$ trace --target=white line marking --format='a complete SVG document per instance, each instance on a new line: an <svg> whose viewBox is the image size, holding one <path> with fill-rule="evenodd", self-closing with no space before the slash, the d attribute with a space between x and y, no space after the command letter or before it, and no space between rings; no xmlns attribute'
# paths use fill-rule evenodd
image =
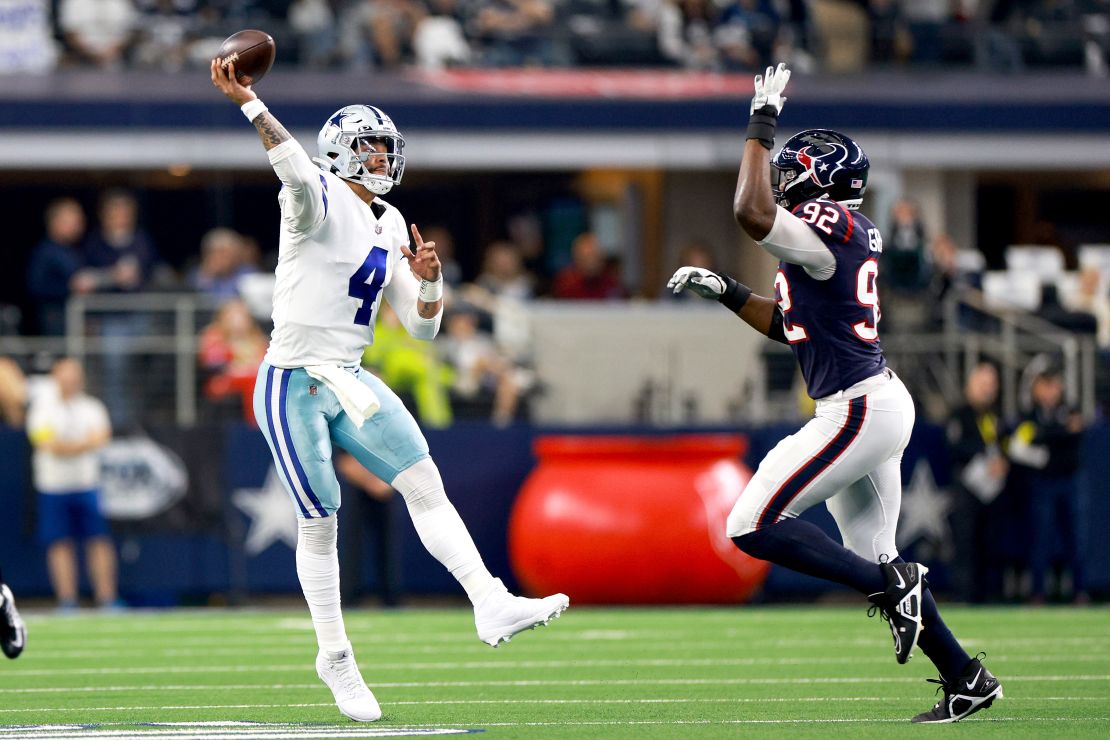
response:
<svg viewBox="0 0 1110 740"><path fill-rule="evenodd" d="M737 719L715 720L673 720L583 721L547 722L499 722L476 724L454 723L458 726L483 727L507 727L612 726L661 725L765 725L816 724L834 723L839 724L897 723L909 725L908 719L900 718L867 719L863 718L799 718L795 719ZM1081 718L1065 717L976 717L975 719L967 720L968 724L983 723L1018 722L1080 723L1110 721L1110 717L1085 717ZM438 725L413 725L433 727Z"/></svg>
<svg viewBox="0 0 1110 740"><path fill-rule="evenodd" d="M558 669L654 667L710 667L828 665L887 663L888 659L878 656L862 659L857 656L849 655L841 657L819 658L754 658L694 659L660 658L646 659L548 660L493 660L377 663L364 660L361 665L370 672L395 671L411 671ZM186 666L167 666L35 669L13 671L0 674L0 680L7 678L18 680L31 676L109 675L235 673L270 673L282 671L303 672L310 670L310 663L293 664ZM1031 657L1008 659L1004 654L991 659L1002 663L1018 660L1034 662L1061 662L1078 660L1081 656L1044 656L1039 660ZM1097 657L1087 662L1110 662L1110 658Z"/></svg>
<svg viewBox="0 0 1110 740"><path fill-rule="evenodd" d="M602 727L661 726L773 725L866 724L876 723L887 724L908 722L903 718L790 718L784 719L665 720L625 720L500 722L475 724L455 722L453 726L432 723L416 724L401 728L382 726L353 728L339 726L290 728L239 728L213 732L153 729L139 732L123 730L98 730L72 731L52 729L40 734L27 732L29 728L10 728L25 733L23 737L37 737L43 740L68 740L92 737L110 738L117 737L204 738L208 740L231 740L248 736L257 740L279 740L299 738L325 738L339 736L394 736L432 731L460 733L463 727L487 728L542 727L576 727L597 726ZM985 723L1035 722L1056 724L1099 723L1109 721L1110 717L981 717L969 721L974 724Z"/></svg>
<svg viewBox="0 0 1110 740"><path fill-rule="evenodd" d="M197 648L183 648L177 640L172 648L157 645L129 643L105 644L99 649L90 649L87 643L81 649L67 650L54 649L48 654L40 655L39 660L117 659L122 656L135 657L197 657ZM269 656L290 656L310 654L316 649L315 644L307 642L303 645L289 645L287 640L281 646L263 646L248 644L232 647L215 647L209 642L195 646L203 648L204 657ZM381 641L356 641L375 645L374 652L379 655L386 654L469 654L478 652L477 646L468 639L453 638L440 644L387 644ZM1095 649L1088 643L1082 652L1045 654L1043 650L1025 653L1011 649L1001 653L998 645L989 645L993 649L992 660L1063 661L1110 662L1110 651ZM652 646L652 650L658 653L661 647L666 651L688 654L701 650L719 653L728 643L724 641L694 643L681 641L665 646ZM886 643L877 639L870 641L857 641L859 647L872 648ZM823 658L827 661L856 663L859 659L839 658ZM773 661L792 660L792 658L762 658L757 660ZM879 663L880 658L868 656L866 660ZM620 648L635 649L632 644L623 644ZM853 643L841 642L841 646Z"/></svg>
<svg viewBox="0 0 1110 740"><path fill-rule="evenodd" d="M75 740L83 738L129 738L156 737L165 739L194 740L236 740L240 738L251 738L255 740L323 740L340 737L354 737L358 738L432 736L459 734L469 734L469 730L457 728L429 728L376 726L372 727L341 727L335 726L313 727L262 727L210 730L192 729L156 730L111 730L85 729L36 731L26 728L20 729L20 738L37 738L41 740Z"/></svg>
<svg viewBox="0 0 1110 740"><path fill-rule="evenodd" d="M334 706L334 702L317 703L261 704L194 705L128 706L100 707L72 707L0 709L0 713L67 712L92 712L146 710L166 711L175 710L240 709L273 708L287 707L294 708L329 707Z"/></svg>
<svg viewBox="0 0 1110 740"><path fill-rule="evenodd" d="M442 699L419 701L389 700L388 705L478 704L598 704L667 703L725 703L730 702L751 703L807 702L845 701L849 702L890 701L890 696L823 697L717 698L635 698L613 699L520 699L500 700ZM151 686L134 687L130 686L12 689L5 692L11 694L76 693L176 691L314 691L322 688L319 683L307 684L199 685ZM1007 701L1110 701L1110 696L1021 696L1007 697ZM49 708L28 708L21 710L0 710L5 711L54 711ZM1019 684L1023 682L1021 678L1007 677L1007 683ZM374 684L374 688L401 688L388 684Z"/></svg>
<svg viewBox="0 0 1110 740"><path fill-rule="evenodd" d="M766 685L920 683L922 678L905 677L873 676L869 677L831 677L799 678L751 677L636 679L536 679L469 681L369 682L375 688L462 688L485 687L571 686L724 685ZM1005 678L1007 683L1080 681L1085 682L1110 681L1110 675L1036 675L1028 676L1008 674ZM113 687L113 691L144 690L187 690L195 687L189 685L161 687L157 686ZM288 688L320 688L320 684L268 684L261 687ZM58 690L52 687L40 689L4 689L5 692L19 693L52 692ZM209 687L216 690L235 689L236 686L217 685ZM76 690L95 692L101 687L82 687ZM244 689L257 688L254 684L240 685Z"/></svg>
<svg viewBox="0 0 1110 740"><path fill-rule="evenodd" d="M727 703L750 704L800 702L833 702L837 701L854 702L891 701L889 697L798 697L764 698L739 697L733 698L643 698L609 699L509 699L497 700L463 699L409 700L386 701L386 705L397 706L486 705L576 705L605 704L618 705L641 704L716 704ZM0 713L80 712L85 711L94 712L132 710L152 710L169 711L173 710L313 707L332 706L330 702L316 703L181 705L90 707L42 707L7 709L0 709ZM1106 702L1110 697L1014 697L1018 701L1095 701Z"/></svg>

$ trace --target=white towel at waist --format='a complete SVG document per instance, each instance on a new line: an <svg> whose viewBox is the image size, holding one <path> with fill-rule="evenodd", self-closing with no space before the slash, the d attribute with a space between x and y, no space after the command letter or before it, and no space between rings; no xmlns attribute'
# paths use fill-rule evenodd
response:
<svg viewBox="0 0 1110 740"><path fill-rule="evenodd" d="M334 392L347 415L360 429L364 422L380 409L380 402L376 395L370 388L359 381L357 376L337 365L317 365L304 368L309 376L323 382Z"/></svg>

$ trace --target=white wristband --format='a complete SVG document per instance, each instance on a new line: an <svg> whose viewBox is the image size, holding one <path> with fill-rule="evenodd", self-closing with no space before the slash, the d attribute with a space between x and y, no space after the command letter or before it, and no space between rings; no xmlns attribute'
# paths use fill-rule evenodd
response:
<svg viewBox="0 0 1110 740"><path fill-rule="evenodd" d="M267 106L258 98L251 100L241 106L241 110L248 120L253 122L256 117L268 110Z"/></svg>
<svg viewBox="0 0 1110 740"><path fill-rule="evenodd" d="M443 293L443 279L441 277L435 281L421 280L419 291L419 299L425 303L433 303L442 299Z"/></svg>

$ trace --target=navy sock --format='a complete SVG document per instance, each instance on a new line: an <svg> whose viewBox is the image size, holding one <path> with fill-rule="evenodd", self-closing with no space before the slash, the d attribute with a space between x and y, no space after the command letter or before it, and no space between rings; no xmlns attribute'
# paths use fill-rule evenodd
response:
<svg viewBox="0 0 1110 740"><path fill-rule="evenodd" d="M953 681L962 676L967 665L971 661L971 657L961 646L941 617L935 599L927 587L922 589L922 613L923 629L918 640L918 646L934 664L945 681ZM898 557L894 562L905 562L902 558Z"/></svg>
<svg viewBox="0 0 1110 740"><path fill-rule="evenodd" d="M877 564L862 558L833 540L814 524L795 518L788 518L745 535L732 538L735 544L748 555L786 567L798 572L849 586L866 595L882 591L886 588L885 578Z"/></svg>

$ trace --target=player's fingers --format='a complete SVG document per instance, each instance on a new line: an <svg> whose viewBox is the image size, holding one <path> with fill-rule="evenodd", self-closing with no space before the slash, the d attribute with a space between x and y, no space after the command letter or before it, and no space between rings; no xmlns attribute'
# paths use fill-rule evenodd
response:
<svg viewBox="0 0 1110 740"><path fill-rule="evenodd" d="M421 250L434 251L435 247L435 241L430 241L428 242L424 242L420 245Z"/></svg>
<svg viewBox="0 0 1110 740"><path fill-rule="evenodd" d="M416 244L419 249L424 243L421 236L416 224L412 224L410 228L414 238Z"/></svg>
<svg viewBox="0 0 1110 740"><path fill-rule="evenodd" d="M412 261L417 258L416 256L407 245L402 245L401 250L405 257Z"/></svg>

